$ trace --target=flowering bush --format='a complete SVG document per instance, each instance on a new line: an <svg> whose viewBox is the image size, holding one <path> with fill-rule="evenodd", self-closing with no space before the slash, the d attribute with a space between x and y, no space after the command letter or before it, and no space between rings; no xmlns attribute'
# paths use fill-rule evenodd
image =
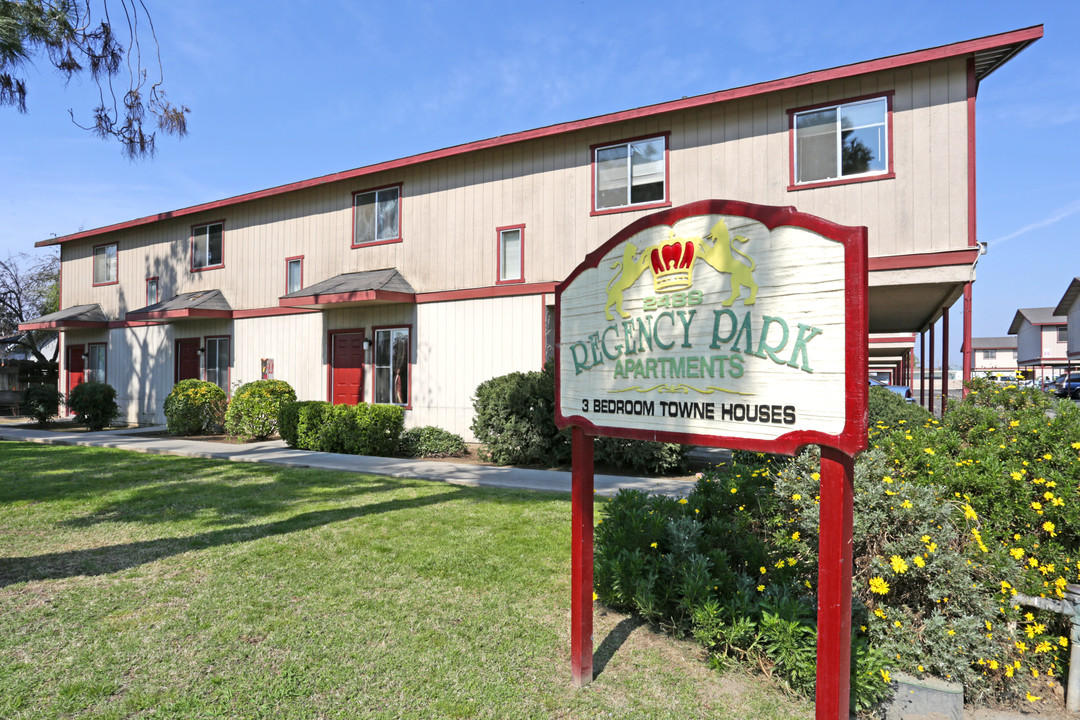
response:
<svg viewBox="0 0 1080 720"><path fill-rule="evenodd" d="M221 431L228 402L225 392L214 383L187 378L176 383L164 402L163 408L166 419L168 432L173 435L196 435Z"/></svg>

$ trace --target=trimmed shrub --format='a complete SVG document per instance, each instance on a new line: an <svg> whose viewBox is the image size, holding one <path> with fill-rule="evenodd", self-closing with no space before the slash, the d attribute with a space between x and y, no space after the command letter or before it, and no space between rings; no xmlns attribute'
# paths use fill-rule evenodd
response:
<svg viewBox="0 0 1080 720"><path fill-rule="evenodd" d="M569 431L558 431L554 422L554 364L549 361L541 372L515 372L485 381L477 387L473 402L475 414L471 429L482 446L478 454L480 459L504 465L512 464L554 466L566 463L570 458ZM680 445L610 438L598 438L595 444L595 462L652 474L663 474L685 467L684 448Z"/></svg>
<svg viewBox="0 0 1080 720"><path fill-rule="evenodd" d="M106 383L89 381L81 383L70 391L66 400L66 405L75 415L76 422L87 425L90 430L101 430L120 415L120 411L116 401L116 390Z"/></svg>
<svg viewBox="0 0 1080 720"><path fill-rule="evenodd" d="M406 430L400 437L399 454L405 457L420 458L461 457L467 454L467 448L463 439L458 435L434 426L425 426Z"/></svg>
<svg viewBox="0 0 1080 720"><path fill-rule="evenodd" d="M64 397L54 385L32 385L26 389L22 405L24 411L36 420L39 425L44 426L50 418L56 416L59 411L59 406Z"/></svg>
<svg viewBox="0 0 1080 720"><path fill-rule="evenodd" d="M595 462L599 464L610 465L650 475L662 475L686 470L685 446L677 444L616 438L600 437L595 440Z"/></svg>
<svg viewBox="0 0 1080 720"><path fill-rule="evenodd" d="M471 429L482 446L478 454L481 459L500 464L534 464L552 466L564 463L570 459L569 433L559 431L554 425L554 364L549 362L541 372L516 372L486 380L477 387L473 402L475 414Z"/></svg>
<svg viewBox="0 0 1080 720"><path fill-rule="evenodd" d="M197 435L220 431L223 426L228 400L224 391L214 383L195 379L186 379L176 383L164 402L164 413L166 417L168 432L173 435Z"/></svg>
<svg viewBox="0 0 1080 720"><path fill-rule="evenodd" d="M292 447L313 451L388 457L395 455L400 443L405 413L400 406L362 403L355 405L334 405L323 401L285 402L279 412L279 431L283 439Z"/></svg>
<svg viewBox="0 0 1080 720"><path fill-rule="evenodd" d="M229 435L254 440L264 440L273 435L277 430L278 415L282 405L296 400L296 394L292 387L286 382L278 380L259 380L242 385L236 390L225 414L225 428Z"/></svg>
<svg viewBox="0 0 1080 720"><path fill-rule="evenodd" d="M921 425L931 419L931 413L916 403L909 403L899 395L883 387L871 385L869 389L868 406L869 423L871 427L880 424L895 426L899 424Z"/></svg>

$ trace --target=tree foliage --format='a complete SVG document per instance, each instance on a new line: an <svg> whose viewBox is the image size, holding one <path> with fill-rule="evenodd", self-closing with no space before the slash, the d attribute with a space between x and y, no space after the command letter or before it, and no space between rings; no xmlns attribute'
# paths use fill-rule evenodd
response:
<svg viewBox="0 0 1080 720"><path fill-rule="evenodd" d="M18 325L36 317L59 310L59 255L54 253L44 257L34 258L22 253L0 260L0 337L14 337L10 344L20 346L29 351L38 362L57 362L58 344L54 349L52 358L46 358L41 350L48 341L56 337L56 333L51 331L35 331L19 333Z"/></svg>
<svg viewBox="0 0 1080 720"><path fill-rule="evenodd" d="M91 112L90 125L81 124L70 109L73 122L104 139L118 139L129 158L153 156L155 149L156 129L180 137L186 136L188 107L170 104L161 88L163 76L153 24L143 0L120 0L119 8L105 0L93 4L88 0L0 0L0 106L10 106L27 113L27 85L20 72L36 58L44 56L68 82L74 77L88 74L99 90L99 103ZM158 76L152 80L143 65L142 44L147 35L154 45ZM123 89L121 81L127 75L127 88Z"/></svg>

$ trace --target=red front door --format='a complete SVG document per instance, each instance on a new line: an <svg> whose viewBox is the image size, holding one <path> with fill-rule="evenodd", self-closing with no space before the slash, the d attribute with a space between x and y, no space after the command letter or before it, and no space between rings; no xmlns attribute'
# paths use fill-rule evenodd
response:
<svg viewBox="0 0 1080 720"><path fill-rule="evenodd" d="M335 404L358 404L363 398L364 333L360 332L354 333L335 333L331 340L331 402Z"/></svg>
<svg viewBox="0 0 1080 720"><path fill-rule="evenodd" d="M71 345L67 347L66 365L67 379L67 392L69 392L84 381L84 361L83 354L85 351L83 345Z"/></svg>
<svg viewBox="0 0 1080 720"><path fill-rule="evenodd" d="M176 355L175 382L187 379L200 379L200 364L198 352L200 344L199 338L176 340Z"/></svg>

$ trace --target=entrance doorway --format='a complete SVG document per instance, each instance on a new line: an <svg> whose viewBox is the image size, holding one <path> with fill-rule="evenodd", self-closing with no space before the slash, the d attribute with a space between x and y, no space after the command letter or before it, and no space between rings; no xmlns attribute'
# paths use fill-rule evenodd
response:
<svg viewBox="0 0 1080 720"><path fill-rule="evenodd" d="M330 401L335 404L356 404L363 401L364 331L333 332L330 339L331 360L330 367Z"/></svg>
<svg viewBox="0 0 1080 720"><path fill-rule="evenodd" d="M195 338L176 340L175 369L175 382L187 379L200 379L200 360L199 356L200 338Z"/></svg>
<svg viewBox="0 0 1080 720"><path fill-rule="evenodd" d="M66 376L67 380L66 384L68 393L78 385L84 381L85 361L83 356L85 349L83 345L69 345L67 348L66 365Z"/></svg>

